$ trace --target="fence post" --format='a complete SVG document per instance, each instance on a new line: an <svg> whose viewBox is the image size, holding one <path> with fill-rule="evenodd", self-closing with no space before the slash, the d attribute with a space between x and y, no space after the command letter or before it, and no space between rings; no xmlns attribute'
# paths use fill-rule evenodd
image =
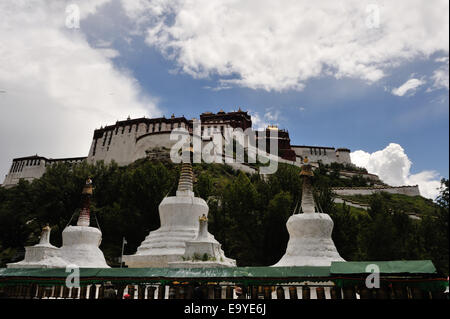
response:
<svg viewBox="0 0 450 319"><path fill-rule="evenodd" d="M89 299L96 299L97 285L95 284L91 284L89 291Z"/></svg>
<svg viewBox="0 0 450 319"><path fill-rule="evenodd" d="M283 287L279 286L276 289L277 299L285 299L285 295Z"/></svg>
<svg viewBox="0 0 450 319"><path fill-rule="evenodd" d="M303 288L302 291L302 299L308 300L311 299L310 288L310 287L305 285L305 286L301 287Z"/></svg>
<svg viewBox="0 0 450 319"><path fill-rule="evenodd" d="M316 293L317 299L325 299L325 292L323 287L316 287Z"/></svg>
<svg viewBox="0 0 450 319"><path fill-rule="evenodd" d="M290 298L288 299L298 299L297 290L295 286L290 286L289 289L289 296Z"/></svg>
<svg viewBox="0 0 450 319"><path fill-rule="evenodd" d="M154 299L154 298L156 287L152 286L148 286L147 289L147 299Z"/></svg>
<svg viewBox="0 0 450 319"><path fill-rule="evenodd" d="M162 284L160 284L160 286L158 288L158 299L165 299L165 294L166 286Z"/></svg>
<svg viewBox="0 0 450 319"><path fill-rule="evenodd" d="M145 294L145 287L146 289L145 285L141 285L143 284L139 285L138 286L138 299L142 300L143 298L144 300Z"/></svg>

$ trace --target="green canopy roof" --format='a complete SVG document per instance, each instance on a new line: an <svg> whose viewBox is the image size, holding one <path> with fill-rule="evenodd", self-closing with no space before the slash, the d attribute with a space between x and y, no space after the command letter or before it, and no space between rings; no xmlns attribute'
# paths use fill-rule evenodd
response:
<svg viewBox="0 0 450 319"><path fill-rule="evenodd" d="M304 266L300 267L241 267L219 268L81 268L80 273L81 277L115 278L128 278L132 277L149 278L241 278L247 277L252 278L298 278L329 277L334 275L343 274L349 275L371 273L370 269L365 269L370 265L377 265L382 274L436 274L436 269L430 260L421 260L419 261L376 261L354 262L332 262L331 267ZM0 268L0 278L11 277L65 278L68 274L64 268Z"/></svg>
<svg viewBox="0 0 450 319"><path fill-rule="evenodd" d="M234 267L230 268L80 268L80 278L86 278L111 279L130 278L153 279L158 280L163 279L172 280L189 279L210 280L233 279L262 279L260 280L272 279L292 281L293 279L306 278L325 278L330 276L330 267ZM45 278L66 278L68 274L64 269L57 269L53 268L45 269L26 269L4 268L0 270L0 278L22 277Z"/></svg>
<svg viewBox="0 0 450 319"><path fill-rule="evenodd" d="M330 273L333 274L360 274L371 273L369 265L375 265L379 267L380 273L385 274L436 274L436 269L430 260L415 260L409 261L375 261L353 262L332 262Z"/></svg>
<svg viewBox="0 0 450 319"><path fill-rule="evenodd" d="M371 272L365 268L372 263L379 267L382 276L393 274L408 275L407 277L414 277L416 281L431 280L437 280L436 269L430 260L423 261L384 261L362 262L333 262L331 267L315 267L311 266L297 267L243 267L221 268L80 268L80 284L85 285L110 281L116 283L130 284L151 283L167 283L179 281L227 282L249 284L276 284L301 282L305 281L318 282L328 282L343 283L347 280L361 280L363 274ZM1 268L0 273L0 285L7 285L37 283L41 285L63 285L70 272L62 268Z"/></svg>

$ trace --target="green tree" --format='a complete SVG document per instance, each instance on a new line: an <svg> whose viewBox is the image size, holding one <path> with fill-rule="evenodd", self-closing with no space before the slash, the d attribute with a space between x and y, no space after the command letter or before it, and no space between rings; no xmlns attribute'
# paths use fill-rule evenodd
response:
<svg viewBox="0 0 450 319"><path fill-rule="evenodd" d="M263 257L263 265L269 266L274 264L279 261L285 252L289 238L289 234L286 227L286 222L292 214L291 208L292 206L292 197L288 192L282 191L275 195L273 199L270 200L265 217L263 221L264 225L264 243L263 248L264 252Z"/></svg>

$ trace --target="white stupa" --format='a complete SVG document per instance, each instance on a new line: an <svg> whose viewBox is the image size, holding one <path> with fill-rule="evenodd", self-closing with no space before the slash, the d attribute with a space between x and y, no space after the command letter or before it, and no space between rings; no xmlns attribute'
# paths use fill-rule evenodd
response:
<svg viewBox="0 0 450 319"><path fill-rule="evenodd" d="M25 257L22 261L15 263L11 263L7 264L7 268L60 268L65 267L68 263L60 257L60 249L50 244L50 235L51 229L47 224L42 230L39 243L33 246L29 246L25 247Z"/></svg>
<svg viewBox="0 0 450 319"><path fill-rule="evenodd" d="M197 237L191 241L187 241L185 251L183 258L183 261L169 262L169 267L176 268L195 268L218 267L236 267L236 261L225 256L224 252L221 248L221 244L215 239L213 235L208 232L208 218L203 214L199 219L199 228Z"/></svg>
<svg viewBox="0 0 450 319"><path fill-rule="evenodd" d="M159 206L159 211L161 227L155 231L151 231L138 248L134 255L127 255L123 256L123 260L129 268L150 267L168 267L170 262L181 262L185 260L186 242L193 241L198 235L200 217L208 215L209 208L207 204L203 199L194 196L193 189L193 175L191 163L183 163L182 165L180 178L176 196L165 197ZM207 239L211 240L212 235Z"/></svg>
<svg viewBox="0 0 450 319"><path fill-rule="evenodd" d="M64 229L62 234L63 240L63 246L58 248L50 244L50 227L47 226L43 228L39 244L34 246L26 247L25 258L23 261L7 265L8 268L64 268L69 265L84 268L109 268L102 252L99 248L101 242L102 234L98 228L90 227L90 198L92 194L92 181L88 179L83 190L83 207L78 219L77 226L69 226Z"/></svg>
<svg viewBox="0 0 450 319"><path fill-rule="evenodd" d="M303 180L301 209L303 213L292 215L288 220L286 225L290 236L285 254L278 263L273 266L277 267L288 266L330 266L332 261L344 261L338 252L331 237L334 224L331 218L327 213L315 213L315 205L310 178L313 174L311 167L308 163L307 157L305 157L301 173Z"/></svg>
<svg viewBox="0 0 450 319"><path fill-rule="evenodd" d="M101 244L102 234L98 228L90 227L90 198L92 194L92 181L88 179L83 190L84 203L77 222L76 226L68 226L62 231L63 243L61 249L61 257L70 264L75 265L81 268L110 268L106 263L103 253L99 248L100 244Z"/></svg>

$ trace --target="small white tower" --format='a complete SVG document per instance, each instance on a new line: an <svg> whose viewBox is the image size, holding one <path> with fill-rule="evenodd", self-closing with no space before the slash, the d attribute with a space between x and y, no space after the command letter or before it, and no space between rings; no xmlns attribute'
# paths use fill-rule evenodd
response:
<svg viewBox="0 0 450 319"><path fill-rule="evenodd" d="M99 248L102 237L102 233L98 228L90 227L90 198L93 192L92 181L88 179L83 189L83 206L77 222L77 226L67 226L62 233L63 240L63 244L61 248L61 257L69 263L82 268L110 268L106 263L103 253Z"/></svg>
<svg viewBox="0 0 450 319"><path fill-rule="evenodd" d="M203 214L199 219L199 228L197 237L191 241L187 241L185 251L183 258L183 261L169 262L169 267L176 268L192 268L215 267L236 267L236 261L232 259L225 257L224 251L221 248L221 244L215 239L213 235L208 232L208 218Z"/></svg>
<svg viewBox="0 0 450 319"><path fill-rule="evenodd" d="M165 197L159 206L159 211L161 227L155 231L151 231L138 248L136 254L123 256L124 261L130 268L149 267L220 267L235 266L235 261L225 257L220 245L207 230L207 217L209 208L206 202L201 198L195 196L193 190L193 175L192 166L189 161L188 163L182 163L180 178L177 191L175 196ZM186 265L185 261L198 254L204 255L206 253L209 261L209 265L197 263L194 265ZM213 263L214 257L217 262Z"/></svg>
<svg viewBox="0 0 450 319"><path fill-rule="evenodd" d="M308 158L305 157L300 175L303 177L302 197L301 208L303 213L292 215L288 220L286 225L290 236L285 254L278 263L273 266L277 267L286 266L330 266L332 261L344 261L337 251L331 236L334 224L331 218L328 214L315 212L315 205L311 182L311 178L313 175L312 169L308 162Z"/></svg>
<svg viewBox="0 0 450 319"><path fill-rule="evenodd" d="M65 267L68 263L59 256L59 248L56 247L50 244L50 235L51 229L47 224L42 230L39 243L33 246L29 246L25 247L25 257L22 261L15 263L11 263L7 264L7 268L58 268Z"/></svg>
<svg viewBox="0 0 450 319"><path fill-rule="evenodd" d="M151 231L138 248L134 255L127 255L123 256L123 260L130 268L149 267L168 267L168 262L182 261L186 247L185 243L196 238L198 231L198 224L199 218L203 215L207 216L209 208L207 204L203 199L194 196L193 189L193 173L191 163L183 163L181 169L181 173L176 196L165 197L159 206L159 211L161 227L155 231Z"/></svg>

